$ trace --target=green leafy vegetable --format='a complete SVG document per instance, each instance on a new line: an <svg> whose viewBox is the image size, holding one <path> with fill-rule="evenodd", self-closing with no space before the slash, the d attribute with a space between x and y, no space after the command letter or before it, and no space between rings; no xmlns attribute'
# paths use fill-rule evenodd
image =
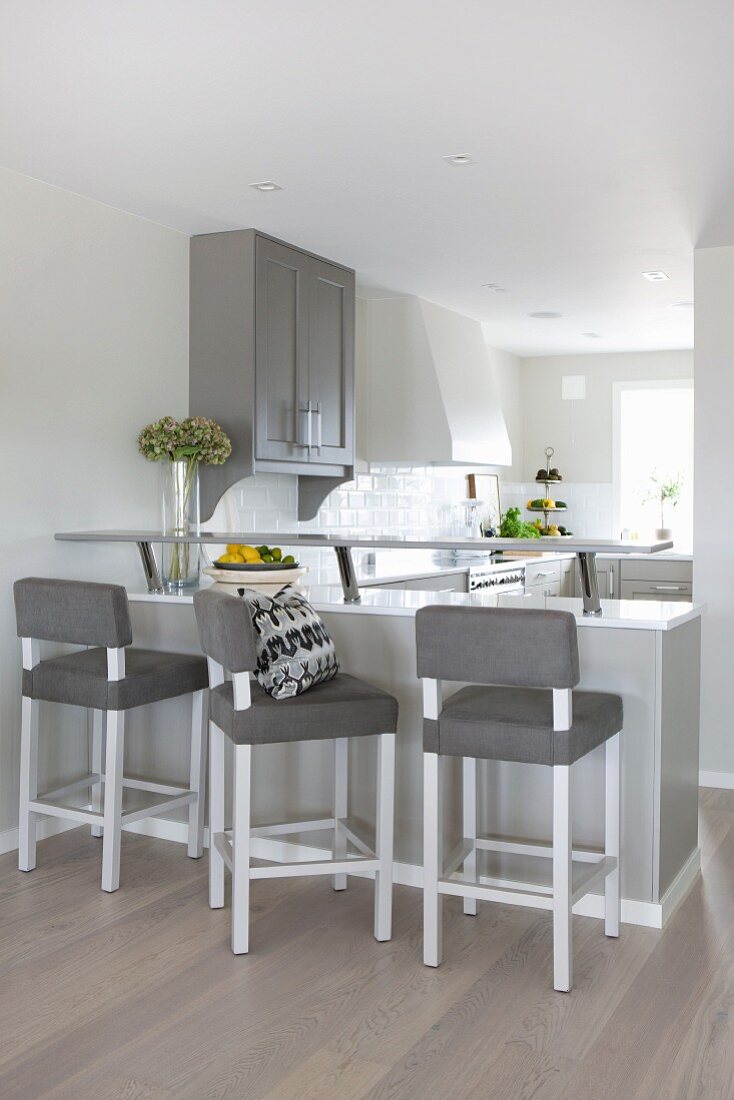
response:
<svg viewBox="0 0 734 1100"><path fill-rule="evenodd" d="M540 538L540 531L532 524L521 520L521 513L519 508L509 508L506 512L502 519L499 530L499 536L505 538Z"/></svg>

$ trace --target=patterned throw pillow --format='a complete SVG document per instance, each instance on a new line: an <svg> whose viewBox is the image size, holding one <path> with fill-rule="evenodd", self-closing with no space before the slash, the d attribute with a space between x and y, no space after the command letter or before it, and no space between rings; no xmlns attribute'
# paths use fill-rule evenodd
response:
<svg viewBox="0 0 734 1100"><path fill-rule="evenodd" d="M260 686L275 699L290 698L301 694L315 685L332 679L340 671L334 645L323 622L302 594L287 585L272 598L249 588L240 592L250 605L255 630L258 665L255 674Z"/></svg>

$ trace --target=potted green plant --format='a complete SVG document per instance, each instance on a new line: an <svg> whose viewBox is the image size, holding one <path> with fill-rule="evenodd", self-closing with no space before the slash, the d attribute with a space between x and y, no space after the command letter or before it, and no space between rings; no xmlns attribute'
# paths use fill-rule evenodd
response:
<svg viewBox="0 0 734 1100"><path fill-rule="evenodd" d="M650 476L648 491L644 501L654 503L660 508L660 527L655 530L655 537L660 540L671 540L673 536L672 528L666 525L666 507L675 508L679 501L683 486L683 475L679 473L675 477L663 478L654 473Z"/></svg>
<svg viewBox="0 0 734 1100"><path fill-rule="evenodd" d="M142 428L138 438L139 451L148 461L161 462L162 511L162 530L164 534L186 535L199 533L200 525L199 502L199 465L222 465L232 452L231 441L221 427L212 420L202 417L190 417L180 421L167 416ZM163 543L162 578L166 588L172 592L199 582L199 544L179 543Z"/></svg>

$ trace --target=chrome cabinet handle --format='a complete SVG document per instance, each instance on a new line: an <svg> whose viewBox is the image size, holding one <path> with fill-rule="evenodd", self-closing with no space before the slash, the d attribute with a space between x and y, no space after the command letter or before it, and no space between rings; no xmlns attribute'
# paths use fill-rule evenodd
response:
<svg viewBox="0 0 734 1100"><path fill-rule="evenodd" d="M307 426L307 440L306 444L300 443L296 444L309 452L313 449L312 436L312 412L313 414L312 402L309 400L306 408L299 409L299 413L305 414Z"/></svg>
<svg viewBox="0 0 734 1100"><path fill-rule="evenodd" d="M652 586L655 591L684 591L686 587L682 585L668 584L659 584Z"/></svg>
<svg viewBox="0 0 734 1100"><path fill-rule="evenodd" d="M317 441L316 448L320 451L322 447L322 414L320 402L317 402L315 410L315 414L317 418Z"/></svg>

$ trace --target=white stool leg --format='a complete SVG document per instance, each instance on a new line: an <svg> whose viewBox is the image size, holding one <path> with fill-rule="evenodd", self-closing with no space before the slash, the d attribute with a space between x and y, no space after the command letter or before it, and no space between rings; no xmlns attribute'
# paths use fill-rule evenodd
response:
<svg viewBox="0 0 734 1100"><path fill-rule="evenodd" d="M424 949L424 964L430 966L439 966L442 959L442 897L438 891L438 880L442 866L442 833L440 759L437 753L424 753Z"/></svg>
<svg viewBox="0 0 734 1100"><path fill-rule="evenodd" d="M570 766L553 766L554 795L553 850L553 930L554 952L554 988L559 991L570 991L572 984L572 914L571 909L572 887L571 879L572 863L570 776Z"/></svg>
<svg viewBox="0 0 734 1100"><path fill-rule="evenodd" d="M605 935L618 938L619 933L621 902L620 890L620 732L606 742L605 751L605 855L617 858L617 868L605 877Z"/></svg>
<svg viewBox="0 0 734 1100"><path fill-rule="evenodd" d="M463 836L465 840L476 841L477 833L477 767L475 758L464 757L462 763L462 796ZM463 872L467 877L476 880L477 868L477 856L475 846L471 853L463 863ZM477 915L478 909L478 902L476 898L464 897L463 902L463 910L466 915Z"/></svg>
<svg viewBox="0 0 734 1100"><path fill-rule="evenodd" d="M203 853L204 813L206 782L207 730L208 724L204 715L204 690L193 693L192 700L191 749L190 764L190 789L197 792L197 799L189 805L188 842L188 857L199 859Z"/></svg>
<svg viewBox="0 0 734 1100"><path fill-rule="evenodd" d="M93 774L103 775L103 751L105 716L105 712L96 708L92 713L92 741L91 770ZM98 813L102 811L102 780L92 785L91 794L91 809ZM103 832L102 825L97 824L91 826L91 836L96 837L101 837Z"/></svg>
<svg viewBox="0 0 734 1100"><path fill-rule="evenodd" d="M235 954L247 953L249 949L250 830L251 745L236 745L234 749L233 816L232 843L233 847L232 868L232 949Z"/></svg>
<svg viewBox="0 0 734 1100"><path fill-rule="evenodd" d="M376 854L380 863L375 878L374 936L376 940L383 942L391 939L392 931L393 846L394 828L395 733L379 734L377 752L377 800L376 823Z"/></svg>
<svg viewBox="0 0 734 1100"><path fill-rule="evenodd" d="M225 770L224 766L225 736L223 732L214 722L209 722L210 759L209 804L209 907L214 908L222 908L224 904L225 872L224 860L215 845L215 838L225 832Z"/></svg>
<svg viewBox="0 0 734 1100"><path fill-rule="evenodd" d="M36 864L36 825L37 815L29 810L29 802L34 800L37 796L38 738L38 701L22 696L22 703L19 818L19 845L18 864L20 871L32 871Z"/></svg>
<svg viewBox="0 0 734 1100"><path fill-rule="evenodd" d="M347 817L348 809L348 738L335 738L334 743L334 775L333 798L333 814L335 821ZM334 859L342 860L346 858L347 852L347 837L335 826L332 852ZM347 886L347 873L341 873L333 876L333 889L337 891L345 890Z"/></svg>
<svg viewBox="0 0 734 1100"><path fill-rule="evenodd" d="M122 797L123 787L124 729L125 711L107 711L107 722L104 807L103 812L103 823L102 890L113 893L119 888L120 866Z"/></svg>

